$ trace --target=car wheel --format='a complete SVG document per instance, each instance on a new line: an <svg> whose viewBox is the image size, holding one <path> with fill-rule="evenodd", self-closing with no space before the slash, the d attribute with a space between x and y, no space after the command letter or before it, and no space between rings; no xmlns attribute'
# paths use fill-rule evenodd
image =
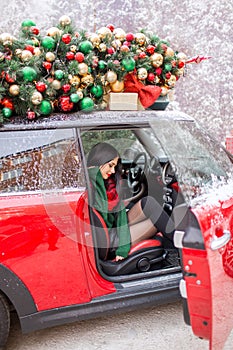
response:
<svg viewBox="0 0 233 350"><path fill-rule="evenodd" d="M0 294L0 349L3 349L6 344L8 338L10 327L10 316L9 305L6 299L3 295Z"/></svg>

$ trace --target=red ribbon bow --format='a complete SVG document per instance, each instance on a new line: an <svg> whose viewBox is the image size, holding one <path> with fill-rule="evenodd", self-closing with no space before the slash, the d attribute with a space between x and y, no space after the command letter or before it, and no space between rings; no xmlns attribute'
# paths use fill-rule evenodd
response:
<svg viewBox="0 0 233 350"><path fill-rule="evenodd" d="M124 88L124 92L134 92L138 93L139 99L144 108L146 108L152 105L157 99L160 95L162 90L160 87L153 85L145 85L137 79L137 77L132 73L128 73L125 77Z"/></svg>

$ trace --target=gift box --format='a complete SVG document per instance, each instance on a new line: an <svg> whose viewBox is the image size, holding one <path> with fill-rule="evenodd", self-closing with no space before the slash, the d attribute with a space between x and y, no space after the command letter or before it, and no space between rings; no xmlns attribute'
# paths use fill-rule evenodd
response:
<svg viewBox="0 0 233 350"><path fill-rule="evenodd" d="M128 110L135 111L139 109L140 109L140 107L138 99L138 93L115 93L111 92L110 94L109 92L109 110Z"/></svg>
<svg viewBox="0 0 233 350"><path fill-rule="evenodd" d="M151 110L149 109L158 110L165 110L167 107L170 101L169 100L167 96L160 96L152 105L147 108L147 109Z"/></svg>

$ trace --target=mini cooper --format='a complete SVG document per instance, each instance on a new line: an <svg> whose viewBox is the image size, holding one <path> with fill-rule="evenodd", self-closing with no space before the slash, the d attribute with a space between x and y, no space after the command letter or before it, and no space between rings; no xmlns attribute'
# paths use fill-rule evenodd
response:
<svg viewBox="0 0 233 350"><path fill-rule="evenodd" d="M16 311L23 333L106 314L175 301L182 298L184 307L184 321L192 327L194 335L208 340L212 349L222 349L233 324L233 156L210 136L189 116L181 112L148 110L144 111L94 111L90 113L55 114L47 118L24 122L15 120L0 126L0 344L4 348L9 334L11 313ZM173 242L168 244L161 233L161 240L148 239L133 245L127 258L116 262L109 254L109 233L101 216L89 205L90 188L86 160L90 150L97 142L108 142L118 150L122 163L122 198L131 204L148 195L153 196L174 222L175 230Z"/></svg>

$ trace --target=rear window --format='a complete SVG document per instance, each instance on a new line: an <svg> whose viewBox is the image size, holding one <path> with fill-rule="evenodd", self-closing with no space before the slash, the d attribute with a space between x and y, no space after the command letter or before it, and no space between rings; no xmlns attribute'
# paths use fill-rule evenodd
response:
<svg viewBox="0 0 233 350"><path fill-rule="evenodd" d="M19 192L71 188L76 188L84 186L84 179L78 146L75 140L75 134L73 129L66 129L62 130L36 130L28 131L6 132L0 134L0 193L11 192Z"/></svg>

